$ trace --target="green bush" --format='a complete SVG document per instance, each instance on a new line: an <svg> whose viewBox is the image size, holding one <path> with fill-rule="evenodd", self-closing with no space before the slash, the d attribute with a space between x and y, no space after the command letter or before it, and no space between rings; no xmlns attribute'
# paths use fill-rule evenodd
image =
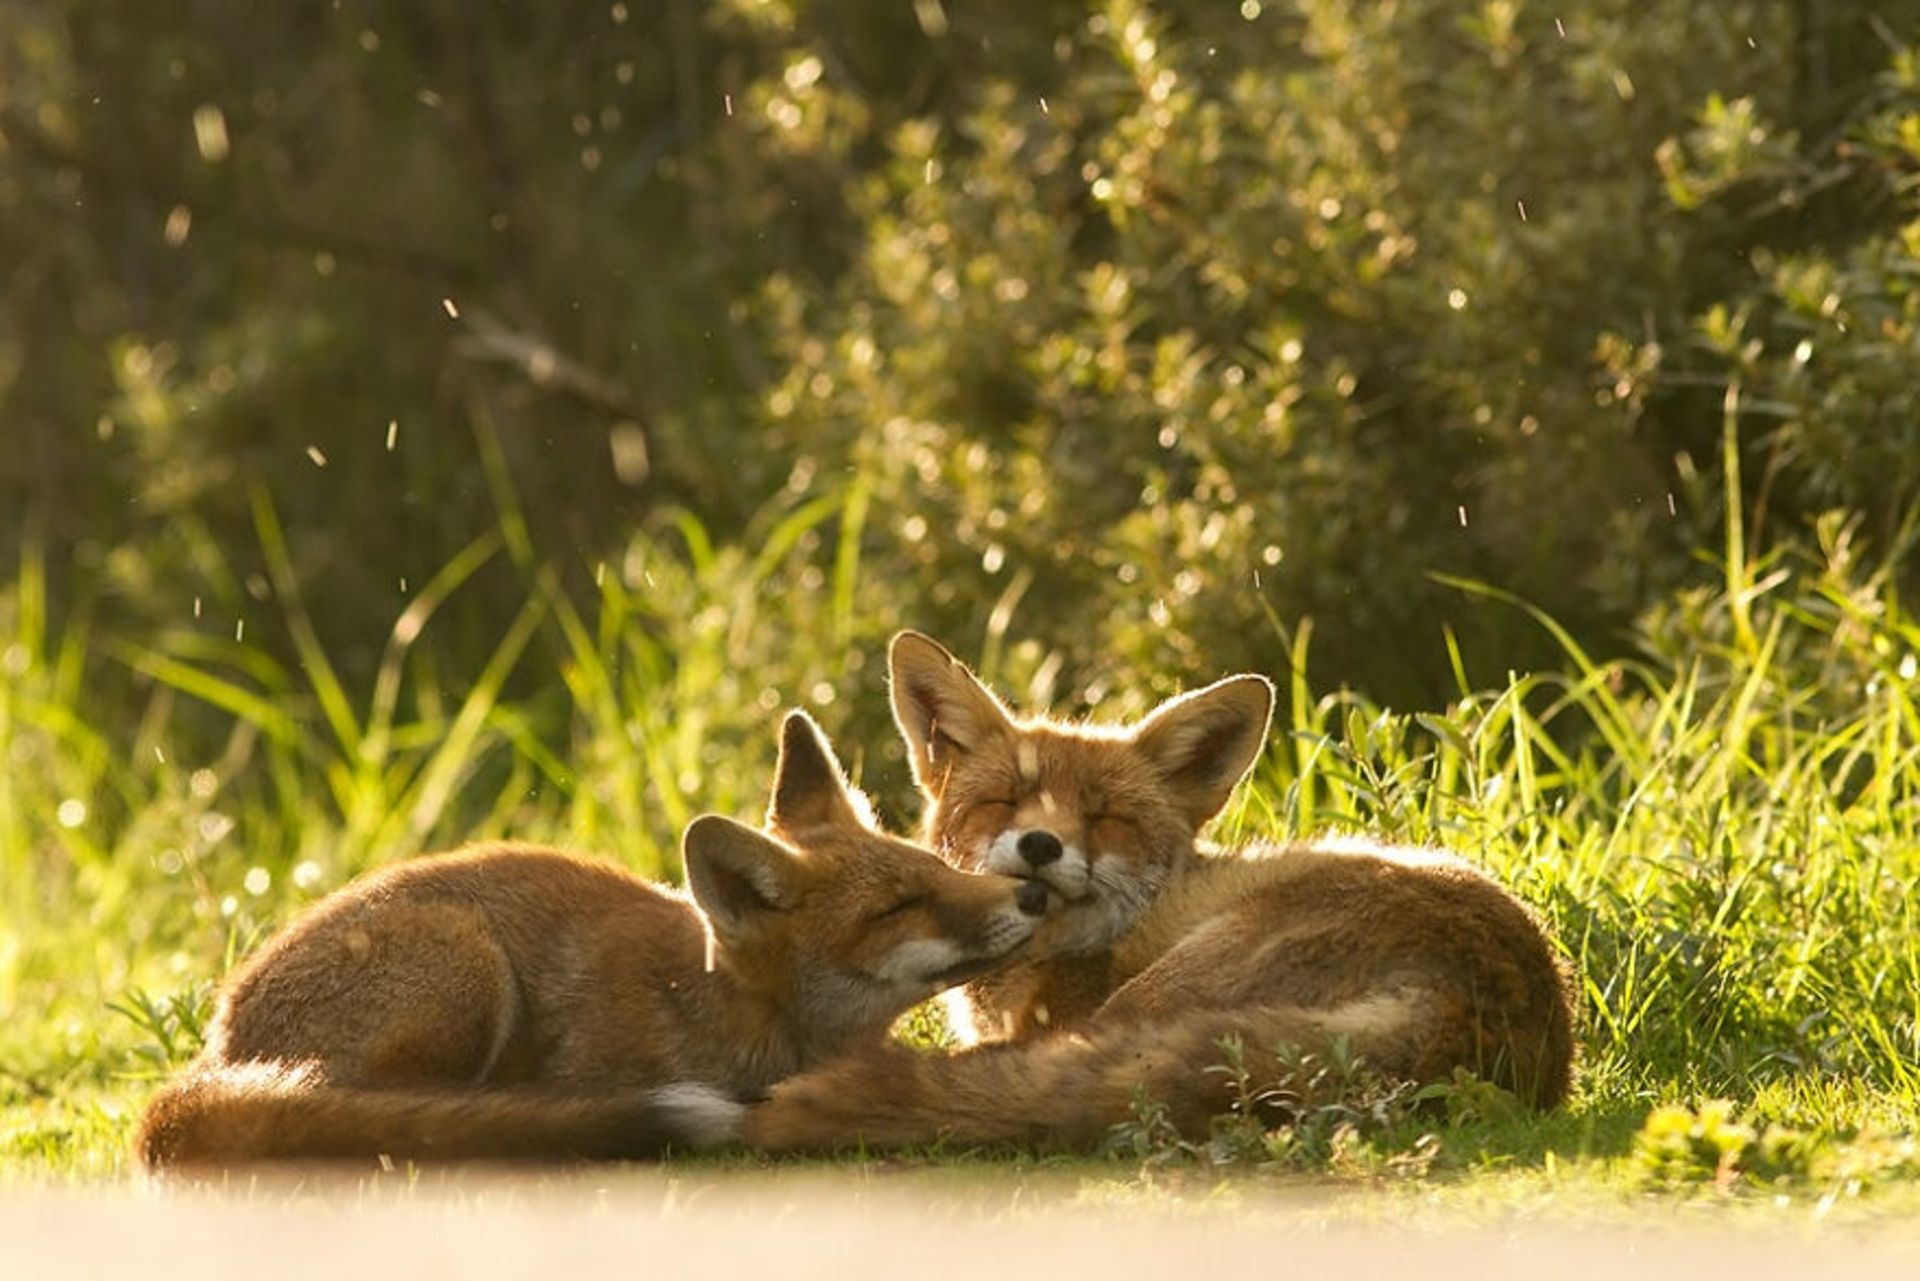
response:
<svg viewBox="0 0 1920 1281"><path fill-rule="evenodd" d="M1778 507L1790 522L1816 509L1843 508L1864 514L1869 534L1885 546L1920 498L1920 296L1913 279L1920 260L1920 48L1898 47L1884 72L1863 87L1861 112L1828 137L1804 143L1748 100L1709 103L1697 128L1661 156L1678 204L1706 220L1793 229L1753 248L1749 283L1700 317L1696 341L1709 352L1713 376L1737 388L1736 409L1750 426L1766 469L1757 499L1761 513Z"/></svg>
<svg viewBox="0 0 1920 1281"><path fill-rule="evenodd" d="M1645 7L1626 0L1165 3L812 4L799 0L423 8L381 1L266 21L227 0L147 8L38 0L0 13L0 255L22 264L0 309L0 413L23 446L0 458L9 560L22 537L52 548L53 596L143 634L201 611L207 630L274 616L273 582L252 532L251 491L271 493L329 653L348 675L371 679L402 596L497 522L503 476L570 598L591 600L593 567L688 509L722 546L755 536L759 514L801 495L864 513L859 550L888 615L970 643L1017 628L1062 655L1061 693L1102 692L1108 660L1174 680L1282 661L1280 633L1313 616L1323 674L1398 702L1439 700L1454 686L1439 632L1450 627L1475 684L1552 658L1533 632L1432 580L1435 570L1495 582L1542 604L1596 649L1620 652L1627 620L1693 575L1689 549L1721 534L1713 457L1728 380L1739 381L1749 504L1785 524L1844 503L1883 541L1914 493L1910 409L1914 23L1862 0ZM520 576L485 571L437 642L477 664L525 592Z"/></svg>

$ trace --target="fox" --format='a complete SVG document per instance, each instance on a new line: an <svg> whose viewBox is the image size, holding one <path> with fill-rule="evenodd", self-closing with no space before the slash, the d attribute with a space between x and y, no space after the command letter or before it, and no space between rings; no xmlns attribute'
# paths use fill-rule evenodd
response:
<svg viewBox="0 0 1920 1281"><path fill-rule="evenodd" d="M149 1172L311 1159L506 1160L640 1159L717 1143L737 1129L738 1098L760 1095L776 1080L884 1035L900 1014L938 992L1008 960L1032 939L1049 894L1038 881L958 870L923 848L881 833L812 718L797 710L784 719L765 833L716 814L695 818L682 835L687 894L553 849L500 843L402 863L364 878L325 898L241 964L224 984L202 1053L147 1106L135 1140L137 1160Z"/></svg>
<svg viewBox="0 0 1920 1281"><path fill-rule="evenodd" d="M1490 878L1449 853L1339 838L1221 848L1198 839L1266 745L1274 687L1261 675L1238 674L1166 701L1134 725L1112 726L1014 715L962 662L928 636L904 631L890 644L891 706L925 805L923 840L958 869L1031 878L1049 887L1050 909L1024 953L965 987L959 1021L968 1048L941 1055L876 1044L780 1082L740 1117L741 1140L764 1151L957 1143L1097 1146L1150 1099L1183 1134L1195 1135L1249 1096L1282 1117L1338 1083L1307 1064L1357 1060L1377 1074L1409 1082L1445 1081L1464 1068L1547 1110L1568 1098L1575 1055L1571 969L1535 915ZM1236 1042L1247 1079L1217 1071Z"/></svg>

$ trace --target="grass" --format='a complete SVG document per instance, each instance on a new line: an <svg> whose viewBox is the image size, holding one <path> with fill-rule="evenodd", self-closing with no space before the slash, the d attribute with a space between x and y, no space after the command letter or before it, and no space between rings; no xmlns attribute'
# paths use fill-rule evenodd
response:
<svg viewBox="0 0 1920 1281"><path fill-rule="evenodd" d="M1274 1133L1232 1119L1202 1139L1168 1134L1147 1101L1101 1162L934 1151L903 1164L1064 1178L1094 1197L1278 1186L1365 1189L1341 1213L1377 1213L1407 1198L1464 1207L1618 1205L1650 1197L1773 1213L1902 1213L1920 1203L1920 685L1920 628L1901 611L1890 570L1911 540L1867 564L1837 517L1803 549L1751 554L1734 538L1709 584L1648 615L1636 661L1597 662L1552 623L1565 663L1412 715L1312 686L1310 626L1275 629L1283 713L1270 749L1220 825L1223 839L1290 838L1346 829L1453 848L1499 877L1546 916L1583 976L1585 1050L1577 1099L1565 1112L1537 1117L1471 1080L1408 1095L1356 1082L1351 1103ZM590 567L596 588L582 605L531 547L501 479L501 522L404 601L367 689L352 688L321 643L268 501L254 509L275 611L236 639L230 620L198 619L142 637L96 634L84 597L53 615L42 556L27 554L0 598L0 1114L0 1176L12 1182L121 1178L129 1126L152 1082L194 1051L217 976L268 929L366 867L418 850L501 833L593 849L652 874L675 875L675 834L696 811L758 812L781 707L807 703L824 717L896 823L906 817L899 750L884 726L880 661L891 619L881 586L860 579L860 492L773 512L742 546L714 547L689 516L636 539L621 563ZM481 573L521 574L527 600L475 672L448 671L432 643L436 613ZM1037 647L1010 642L1011 610L998 609L982 648L1013 695L1053 677ZM759 1166L734 1157L693 1167L721 1180ZM1113 672L1116 706L1139 706L1123 672Z"/></svg>

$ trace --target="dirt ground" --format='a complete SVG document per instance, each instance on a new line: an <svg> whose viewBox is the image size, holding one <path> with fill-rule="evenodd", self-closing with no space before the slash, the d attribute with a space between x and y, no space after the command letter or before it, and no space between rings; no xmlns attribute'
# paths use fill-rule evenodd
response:
<svg viewBox="0 0 1920 1281"><path fill-rule="evenodd" d="M126 1187L0 1190L0 1276L12 1279L103 1277L205 1281L211 1278L402 1277L440 1278L741 1277L767 1273L792 1281L885 1275L928 1281L1036 1276L1197 1280L1219 1275L1275 1277L1418 1275L1422 1281L1514 1277L1618 1281L1724 1276L1742 1279L1920 1277L1920 1233L1749 1226L1652 1206L1643 1218L1568 1226L1510 1218L1467 1224L1331 1221L1312 1200L1282 1196L1232 1204L1091 1202L1072 1194L1007 1195L1006 1188L959 1195L917 1187L879 1187L857 1179L830 1183L685 1180L663 1177L536 1181L490 1178L419 1184L398 1176L374 1183L254 1182L217 1191Z"/></svg>

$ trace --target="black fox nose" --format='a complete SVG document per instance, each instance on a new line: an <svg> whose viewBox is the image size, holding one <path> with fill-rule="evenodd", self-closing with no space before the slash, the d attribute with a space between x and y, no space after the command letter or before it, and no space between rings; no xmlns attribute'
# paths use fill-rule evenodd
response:
<svg viewBox="0 0 1920 1281"><path fill-rule="evenodd" d="M1059 859L1063 852L1062 844L1057 836L1048 831L1035 829L1023 833L1016 842L1016 850L1032 868L1038 869Z"/></svg>
<svg viewBox="0 0 1920 1281"><path fill-rule="evenodd" d="M1044 884L1031 880L1023 882L1016 892L1015 897L1016 906L1023 915L1036 917L1044 915L1047 903L1047 890Z"/></svg>

